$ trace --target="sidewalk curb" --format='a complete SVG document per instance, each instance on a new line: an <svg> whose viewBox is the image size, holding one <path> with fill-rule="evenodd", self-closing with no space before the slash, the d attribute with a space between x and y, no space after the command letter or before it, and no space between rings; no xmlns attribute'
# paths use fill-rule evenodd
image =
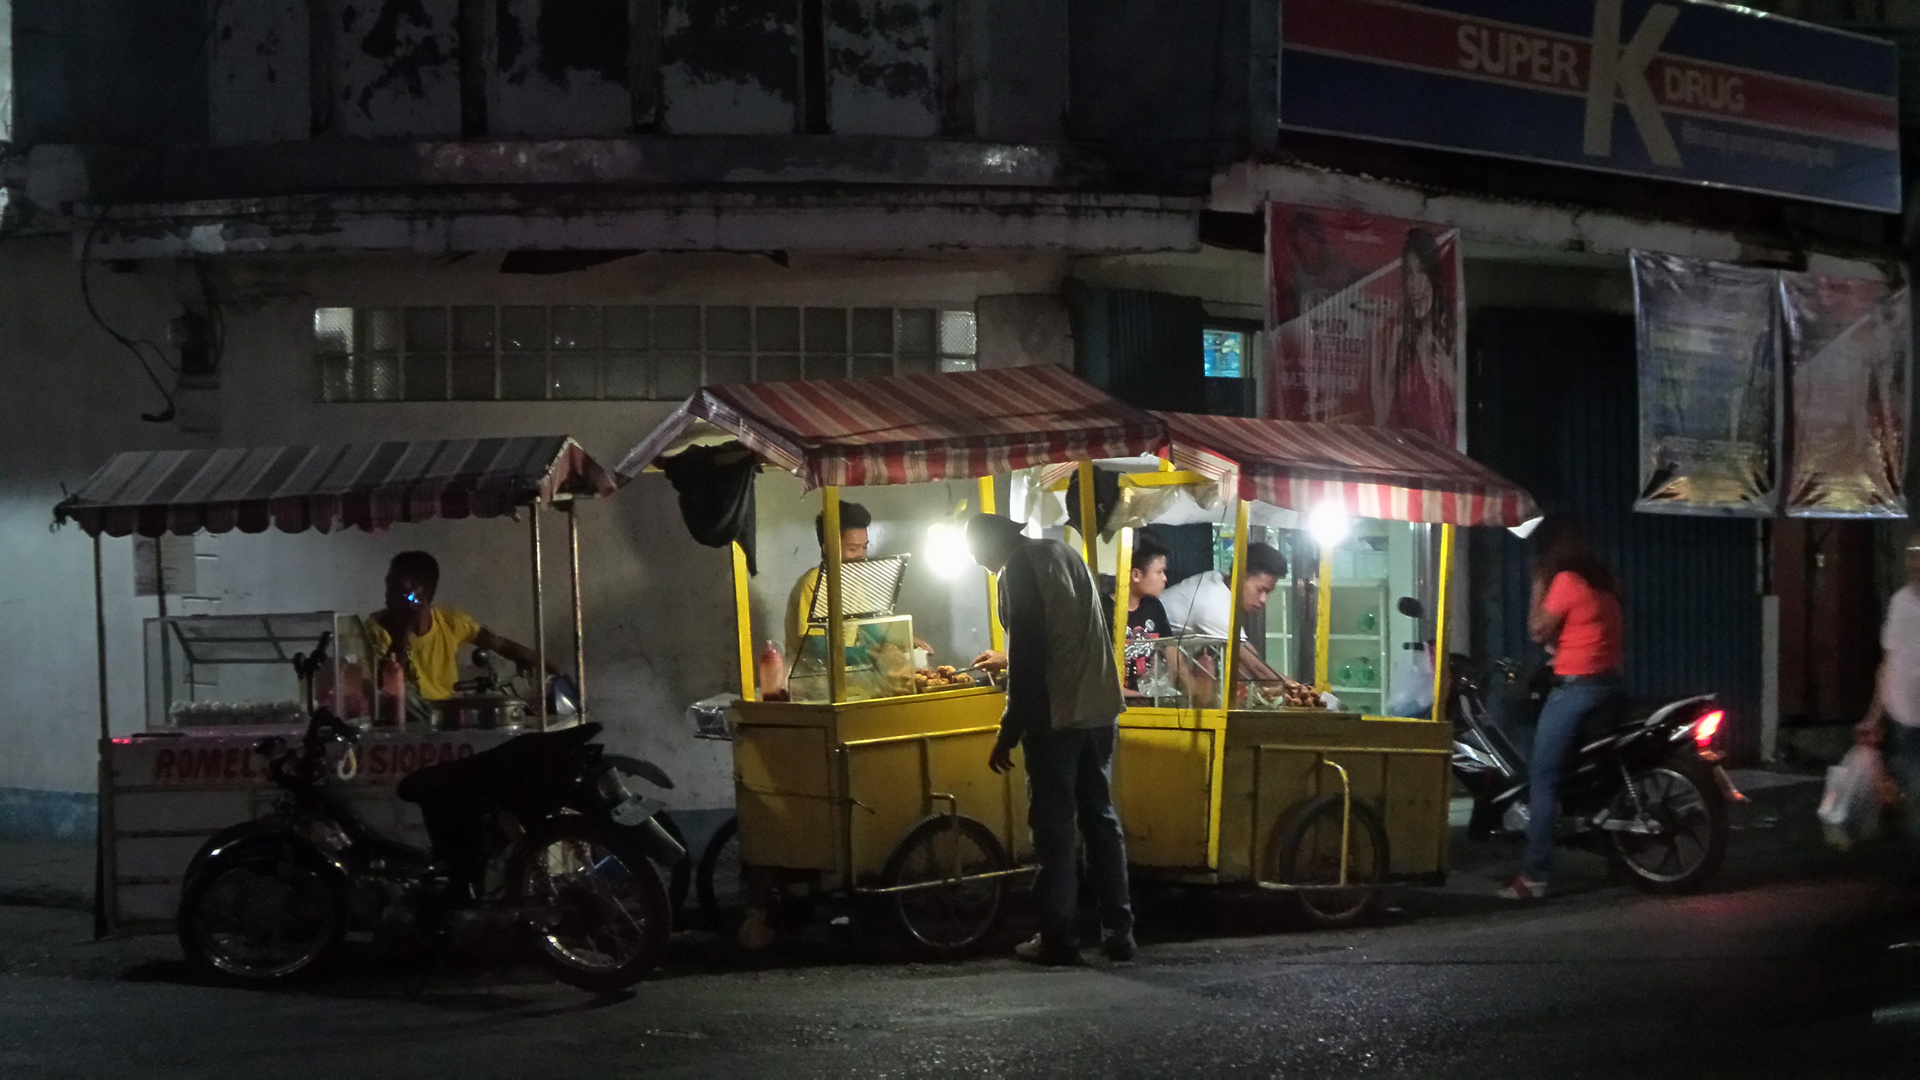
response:
<svg viewBox="0 0 1920 1080"><path fill-rule="evenodd" d="M87 911L91 911L93 907L92 897L84 893L55 886L26 885L0 887L0 906L35 907Z"/></svg>

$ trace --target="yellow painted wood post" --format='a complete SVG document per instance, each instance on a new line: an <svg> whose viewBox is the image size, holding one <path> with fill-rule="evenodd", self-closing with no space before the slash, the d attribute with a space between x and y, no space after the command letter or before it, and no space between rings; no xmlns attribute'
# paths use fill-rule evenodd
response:
<svg viewBox="0 0 1920 1080"><path fill-rule="evenodd" d="M1446 716L1447 703L1444 695L1446 666L1449 653L1447 639L1448 600L1450 577L1456 527L1452 524L1442 524L1436 606L1436 631L1433 661L1435 682L1434 689L1434 705L1430 715L1436 720Z"/></svg>
<svg viewBox="0 0 1920 1080"><path fill-rule="evenodd" d="M737 541L731 545L731 556L741 697L746 700L756 700L756 656L752 634L747 563L744 547Z"/></svg>
<svg viewBox="0 0 1920 1080"><path fill-rule="evenodd" d="M1241 593L1245 575L1250 513L1250 501L1240 497L1236 502L1234 542L1234 550L1229 582L1230 598L1228 632L1222 667L1222 701L1230 708L1233 703L1233 677L1241 627Z"/></svg>
<svg viewBox="0 0 1920 1080"><path fill-rule="evenodd" d="M1093 490L1094 467L1091 461L1083 461L1078 464L1079 490L1079 524L1083 545L1083 555L1089 568L1097 574L1097 525L1095 517L1095 502Z"/></svg>
<svg viewBox="0 0 1920 1080"><path fill-rule="evenodd" d="M998 575L990 571L986 576L988 628L990 648L995 651L1005 650L1005 635L998 607ZM980 514L996 514L995 479L990 475L977 478L977 498Z"/></svg>
<svg viewBox="0 0 1920 1080"><path fill-rule="evenodd" d="M825 575L828 601L827 656L830 701L837 704L846 701L845 648L842 585L842 552L839 493L836 485L822 488L823 508L822 515L825 539Z"/></svg>
<svg viewBox="0 0 1920 1080"><path fill-rule="evenodd" d="M1323 547L1319 552L1318 579L1316 590L1317 604L1315 642L1315 690L1324 692L1330 689L1329 666L1331 610L1332 602L1332 549Z"/></svg>
<svg viewBox="0 0 1920 1080"><path fill-rule="evenodd" d="M1127 618L1130 602L1131 549L1133 545L1134 529L1124 528L1119 531L1116 558L1116 580L1113 609L1113 644L1116 667L1121 673L1124 684L1126 666L1125 657Z"/></svg>

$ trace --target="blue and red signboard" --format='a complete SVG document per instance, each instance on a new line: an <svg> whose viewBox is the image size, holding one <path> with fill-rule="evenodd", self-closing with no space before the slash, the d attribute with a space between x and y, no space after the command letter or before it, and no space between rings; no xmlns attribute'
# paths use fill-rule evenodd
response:
<svg viewBox="0 0 1920 1080"><path fill-rule="evenodd" d="M1722 186L1890 212L1901 210L1896 51L1888 41L1696 0L1282 0L1280 124L1288 128Z"/></svg>

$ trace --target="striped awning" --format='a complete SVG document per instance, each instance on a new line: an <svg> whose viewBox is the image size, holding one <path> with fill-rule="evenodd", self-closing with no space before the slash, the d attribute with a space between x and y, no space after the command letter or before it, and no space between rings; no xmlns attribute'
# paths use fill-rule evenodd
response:
<svg viewBox="0 0 1920 1080"><path fill-rule="evenodd" d="M1515 526L1539 514L1529 493L1463 454L1420 433L1365 426L1155 412L1169 427L1174 465L1220 479L1238 474L1238 496L1305 513L1331 500L1356 517L1415 522Z"/></svg>
<svg viewBox="0 0 1920 1080"><path fill-rule="evenodd" d="M983 476L1050 462L1128 456L1157 452L1167 444L1162 422L1057 367L1043 366L973 372L853 379L735 384L703 388L628 453L616 471L629 479L694 440L717 433L741 442L767 463L800 475L809 488L912 483Z"/></svg>
<svg viewBox="0 0 1920 1080"><path fill-rule="evenodd" d="M54 510L56 522L75 521L89 534L113 536L242 532L330 530L345 526L371 530L434 518L493 517L564 494L580 498L613 493L613 477L568 436L540 436L267 448L231 448L126 452L112 458Z"/></svg>

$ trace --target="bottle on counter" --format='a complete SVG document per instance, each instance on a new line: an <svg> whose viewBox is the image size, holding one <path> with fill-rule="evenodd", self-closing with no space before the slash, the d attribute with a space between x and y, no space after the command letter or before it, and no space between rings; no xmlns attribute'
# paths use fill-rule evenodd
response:
<svg viewBox="0 0 1920 1080"><path fill-rule="evenodd" d="M759 654L757 662L757 673L762 700L784 700L787 690L786 664L778 645L769 639Z"/></svg>
<svg viewBox="0 0 1920 1080"><path fill-rule="evenodd" d="M405 672L397 656L390 652L381 659L378 669L378 679L377 694L379 710L378 720L381 725L397 727L404 725L406 712Z"/></svg>

